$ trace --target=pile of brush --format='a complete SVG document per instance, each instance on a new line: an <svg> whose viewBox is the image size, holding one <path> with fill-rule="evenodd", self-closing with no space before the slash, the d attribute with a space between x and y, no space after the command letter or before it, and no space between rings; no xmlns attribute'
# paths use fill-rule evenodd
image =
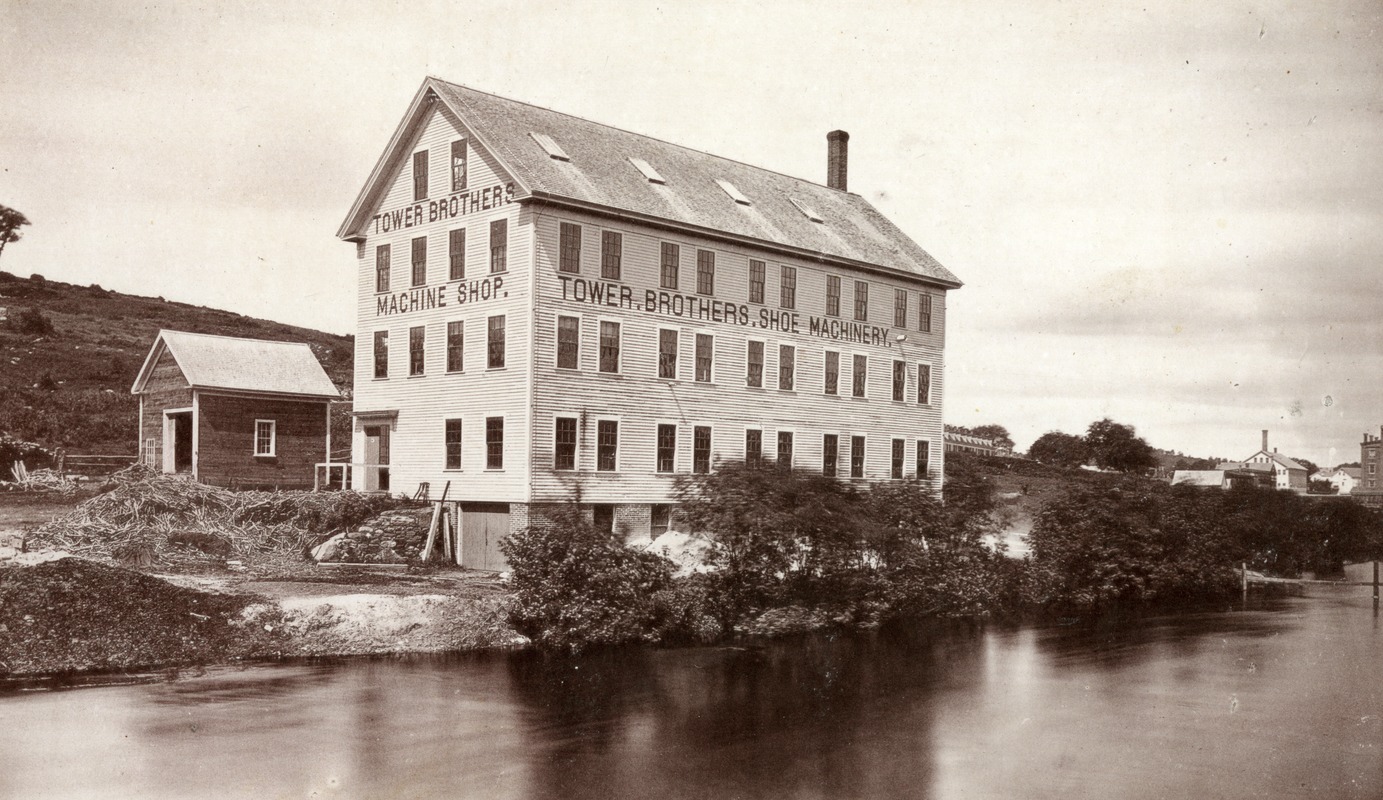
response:
<svg viewBox="0 0 1383 800"><path fill-rule="evenodd" d="M22 461L14 461L10 470L14 481L0 481L0 490L34 492L55 492L67 495L76 490L76 484L50 469L28 470Z"/></svg>

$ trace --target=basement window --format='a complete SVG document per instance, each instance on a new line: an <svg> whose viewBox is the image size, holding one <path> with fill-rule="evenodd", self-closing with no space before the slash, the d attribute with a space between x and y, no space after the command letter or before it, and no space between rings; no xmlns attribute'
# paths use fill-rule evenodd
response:
<svg viewBox="0 0 1383 800"><path fill-rule="evenodd" d="M633 157L629 157L629 161L640 171L649 182L661 185L666 184L666 180L661 175L650 163L642 159Z"/></svg>
<svg viewBox="0 0 1383 800"><path fill-rule="evenodd" d="M716 182L725 193L733 199L736 203L747 206L751 205L751 201L732 184L724 179L716 179Z"/></svg>
<svg viewBox="0 0 1383 800"><path fill-rule="evenodd" d="M561 161L569 162L570 158L566 152L549 136L545 134L536 132L530 132L530 136L534 141L540 145L550 158Z"/></svg>
<svg viewBox="0 0 1383 800"><path fill-rule="evenodd" d="M807 207L806 203L787 197L787 201L791 203L807 219L812 220L814 224L823 221L822 216Z"/></svg>
<svg viewBox="0 0 1383 800"><path fill-rule="evenodd" d="M270 420L256 419L255 425L254 456L271 457L276 456L276 420Z"/></svg>

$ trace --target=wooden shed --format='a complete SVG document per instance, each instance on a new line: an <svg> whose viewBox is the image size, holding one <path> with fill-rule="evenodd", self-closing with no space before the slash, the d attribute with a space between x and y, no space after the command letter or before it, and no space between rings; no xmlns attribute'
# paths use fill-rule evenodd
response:
<svg viewBox="0 0 1383 800"><path fill-rule="evenodd" d="M139 430L141 462L167 473L184 473L202 482L242 487L300 488L313 485L314 463L330 459L330 402L341 397L307 344L239 338L161 330L131 389L140 399Z"/></svg>

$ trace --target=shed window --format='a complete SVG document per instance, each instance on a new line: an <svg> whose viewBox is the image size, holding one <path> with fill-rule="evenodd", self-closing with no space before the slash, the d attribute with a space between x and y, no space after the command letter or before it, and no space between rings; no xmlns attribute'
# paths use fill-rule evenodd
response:
<svg viewBox="0 0 1383 800"><path fill-rule="evenodd" d="M697 250L697 293L704 295L714 295L715 262L715 252L706 250Z"/></svg>
<svg viewBox="0 0 1383 800"><path fill-rule="evenodd" d="M868 362L867 356L858 354L853 357L852 386L852 395L855 397L866 397L867 384Z"/></svg>
<svg viewBox="0 0 1383 800"><path fill-rule="evenodd" d="M695 426L693 441L693 472L699 474L709 473L711 464L712 430L709 426Z"/></svg>
<svg viewBox="0 0 1383 800"><path fill-rule="evenodd" d="M451 163L451 189L453 193L467 189L467 142L464 138L452 142L450 147Z"/></svg>
<svg viewBox="0 0 1383 800"><path fill-rule="evenodd" d="M851 436L850 471L850 477L855 478L863 478L865 471L865 446L866 442L864 436Z"/></svg>
<svg viewBox="0 0 1383 800"><path fill-rule="evenodd" d="M660 288L677 290L679 281L680 249L678 244L663 242L661 248Z"/></svg>
<svg viewBox="0 0 1383 800"><path fill-rule="evenodd" d="M409 372L410 376L424 375L425 367L425 326L416 326L409 329Z"/></svg>
<svg viewBox="0 0 1383 800"><path fill-rule="evenodd" d="M447 325L446 358L447 363L446 368L448 372L460 372L464 370L464 321L449 321Z"/></svg>
<svg viewBox="0 0 1383 800"><path fill-rule="evenodd" d="M610 280L621 280L622 272L622 234L615 231L602 231L601 272L602 278Z"/></svg>
<svg viewBox="0 0 1383 800"><path fill-rule="evenodd" d="M487 331L487 368L504 368L506 359L506 319L504 315L496 315L488 318Z"/></svg>
<svg viewBox="0 0 1383 800"><path fill-rule="evenodd" d="M413 197L414 201L426 199L428 192L428 151L424 150L414 154L412 163L413 173Z"/></svg>
<svg viewBox="0 0 1383 800"><path fill-rule="evenodd" d="M374 375L376 379L388 378L389 331L375 331L374 336L373 347Z"/></svg>
<svg viewBox="0 0 1383 800"><path fill-rule="evenodd" d="M907 325L908 300L906 290L900 289L895 289L895 305L894 326L901 329L906 329Z"/></svg>
<svg viewBox="0 0 1383 800"><path fill-rule="evenodd" d="M762 304L764 300L766 275L766 267L765 262L751 259L749 263L749 302Z"/></svg>
<svg viewBox="0 0 1383 800"><path fill-rule="evenodd" d="M896 479L902 479L904 475L905 449L905 440L901 439L893 439L891 445L891 478Z"/></svg>
<svg viewBox="0 0 1383 800"><path fill-rule="evenodd" d="M599 349L599 371L607 373L618 373L620 369L621 324L617 322L603 321L600 324Z"/></svg>
<svg viewBox="0 0 1383 800"><path fill-rule="evenodd" d="M562 222L560 226L559 245L559 271L569 273L579 273L580 269L581 239L582 231L580 226L574 223Z"/></svg>
<svg viewBox="0 0 1383 800"><path fill-rule="evenodd" d="M794 267L783 265L781 269L780 280L780 307L787 309L794 309L797 271Z"/></svg>
<svg viewBox="0 0 1383 800"><path fill-rule="evenodd" d="M762 462L762 431L758 429L747 429L745 436L745 461L747 465L756 466Z"/></svg>
<svg viewBox="0 0 1383 800"><path fill-rule="evenodd" d="M795 381L795 347L790 345L780 345L779 358L779 370L778 389L790 391L794 389Z"/></svg>
<svg viewBox="0 0 1383 800"><path fill-rule="evenodd" d="M695 380L699 382L711 382L713 378L713 336L709 334L696 334L695 347Z"/></svg>
<svg viewBox="0 0 1383 800"><path fill-rule="evenodd" d="M503 469L504 441L504 417L487 417L486 422L486 468L494 470Z"/></svg>
<svg viewBox="0 0 1383 800"><path fill-rule="evenodd" d="M448 239L449 281L465 280L466 254L466 228L459 228L449 231Z"/></svg>
<svg viewBox="0 0 1383 800"><path fill-rule="evenodd" d="M656 454L656 471L660 473L672 473L675 469L676 437L676 424L658 424L657 429Z"/></svg>
<svg viewBox="0 0 1383 800"><path fill-rule="evenodd" d="M777 466L783 470L791 469L792 465L794 440L793 433L788 431L779 431L777 435Z"/></svg>
<svg viewBox="0 0 1383 800"><path fill-rule="evenodd" d="M747 344L747 372L746 376L747 386L760 389L763 385L764 351L764 342L751 340Z"/></svg>
<svg viewBox="0 0 1383 800"><path fill-rule="evenodd" d="M828 395L838 395L839 371L839 353L834 351L825 351L824 386L823 392Z"/></svg>
<svg viewBox="0 0 1383 800"><path fill-rule="evenodd" d="M490 222L490 273L501 273L507 271L507 219L501 219Z"/></svg>
<svg viewBox="0 0 1383 800"><path fill-rule="evenodd" d="M835 477L837 473L839 443L838 434L823 434L823 458L822 471L824 476Z"/></svg>
<svg viewBox="0 0 1383 800"><path fill-rule="evenodd" d="M658 378L675 380L677 376L677 367L679 344L679 334L677 330L659 329Z"/></svg>
<svg viewBox="0 0 1383 800"><path fill-rule="evenodd" d="M276 456L276 421L257 419L255 425L254 456Z"/></svg>
<svg viewBox="0 0 1383 800"><path fill-rule="evenodd" d="M554 468L560 470L574 470L576 466L577 428L578 419L571 417L557 417L555 425L555 445Z"/></svg>
<svg viewBox="0 0 1383 800"><path fill-rule="evenodd" d="M854 319L858 321L867 321L868 317L868 283L864 281L855 281L854 312Z"/></svg>
<svg viewBox="0 0 1383 800"><path fill-rule="evenodd" d="M600 420L597 424L597 471L615 471L617 467L618 437L618 422L613 420Z"/></svg>
<svg viewBox="0 0 1383 800"><path fill-rule="evenodd" d="M826 278L826 314L837 318L840 314L840 302L841 284L839 276L829 275Z"/></svg>
<svg viewBox="0 0 1383 800"><path fill-rule="evenodd" d="M559 316L557 322L557 367L565 369L577 369L579 365L579 348L580 318L571 316Z"/></svg>
<svg viewBox="0 0 1383 800"><path fill-rule="evenodd" d="M390 290L390 277L391 245L385 244L377 246L376 255L376 292L386 292Z"/></svg>
<svg viewBox="0 0 1383 800"><path fill-rule="evenodd" d="M427 240L425 236L413 238L411 242L411 269L412 286L421 286L426 284L427 278Z"/></svg>
<svg viewBox="0 0 1383 800"><path fill-rule="evenodd" d="M462 466L462 420L453 418L444 420L444 436L445 470L459 470Z"/></svg>

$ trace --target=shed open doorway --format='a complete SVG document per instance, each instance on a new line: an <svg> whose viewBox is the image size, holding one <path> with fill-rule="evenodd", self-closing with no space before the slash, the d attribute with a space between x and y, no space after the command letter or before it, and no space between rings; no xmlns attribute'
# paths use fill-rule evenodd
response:
<svg viewBox="0 0 1383 800"><path fill-rule="evenodd" d="M193 422L191 409L165 410L164 417L163 446L163 473L193 473Z"/></svg>

